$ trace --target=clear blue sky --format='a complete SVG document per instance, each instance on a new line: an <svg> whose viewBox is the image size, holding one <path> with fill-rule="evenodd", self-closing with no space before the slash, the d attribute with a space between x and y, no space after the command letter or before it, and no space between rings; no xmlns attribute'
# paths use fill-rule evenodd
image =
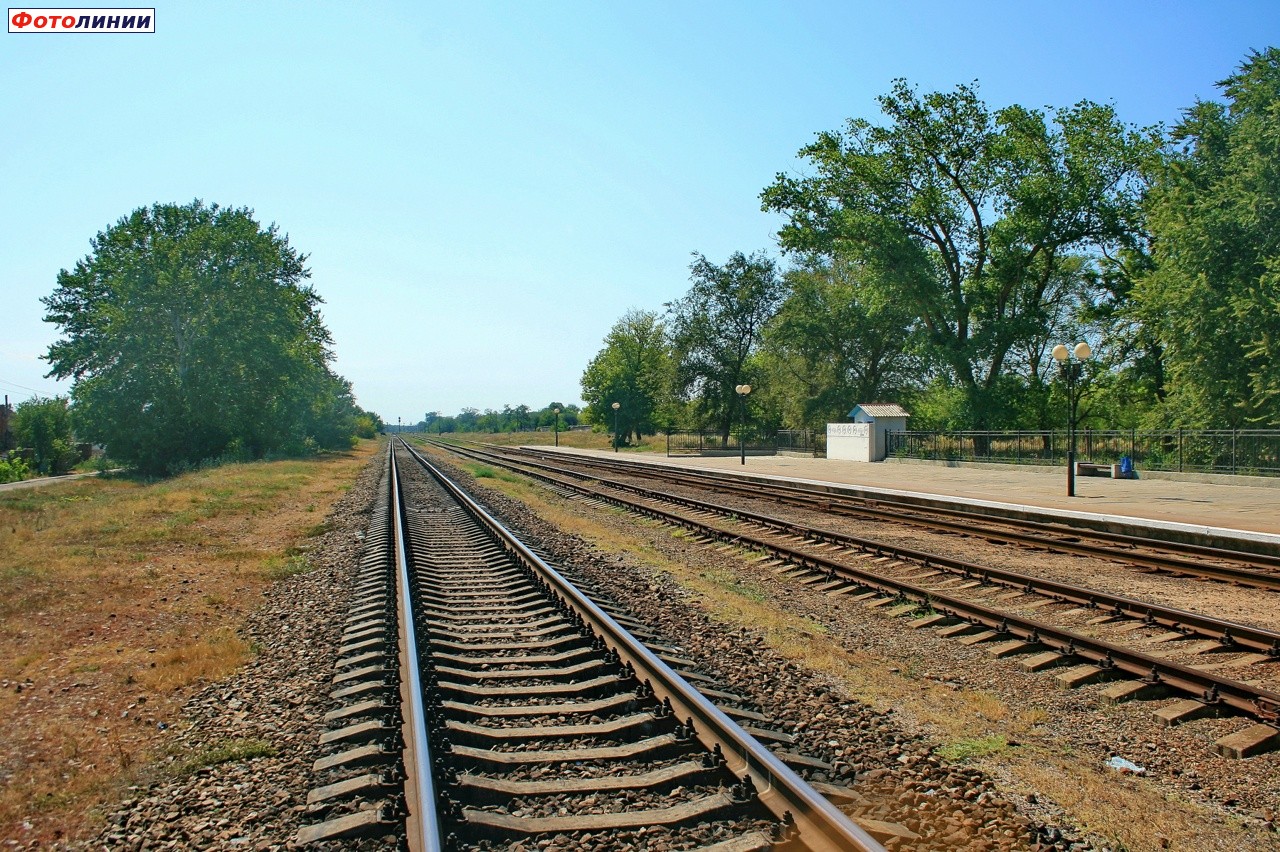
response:
<svg viewBox="0 0 1280 852"><path fill-rule="evenodd" d="M138 206L194 199L251 208L306 253L335 343L337 371L353 381L359 402L389 420L417 420L424 412L580 401L579 378L613 322L631 307L657 309L685 292L691 251L721 263L732 251L775 250L776 218L760 212L758 195L778 172L800 169L794 153L819 131L839 128L847 117L878 118L875 100L900 75L928 92L976 80L988 105L1066 106L1084 98L1113 103L1128 123L1173 123L1198 98L1216 98L1214 83L1233 71L1249 52L1280 41L1280 2L1136 2L796 2L610 2L176 3L157 0L156 35L0 35L0 390L16 401L69 389L45 377L41 356L56 336L38 300L53 290L56 273L90 252L89 239Z"/></svg>

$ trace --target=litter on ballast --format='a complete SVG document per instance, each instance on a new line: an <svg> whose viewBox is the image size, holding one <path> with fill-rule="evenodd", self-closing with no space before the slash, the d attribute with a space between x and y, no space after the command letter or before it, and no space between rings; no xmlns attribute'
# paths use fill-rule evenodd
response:
<svg viewBox="0 0 1280 852"><path fill-rule="evenodd" d="M1113 756L1105 763L1108 767L1123 774L1129 774L1140 775L1145 774L1145 768L1134 763L1120 756Z"/></svg>

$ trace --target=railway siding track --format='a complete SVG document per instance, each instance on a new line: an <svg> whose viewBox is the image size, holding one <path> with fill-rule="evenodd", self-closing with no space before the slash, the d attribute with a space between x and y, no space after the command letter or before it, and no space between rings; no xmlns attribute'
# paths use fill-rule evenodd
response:
<svg viewBox="0 0 1280 852"><path fill-rule="evenodd" d="M818 531L767 516L618 483L619 490L649 494L652 500L637 500L546 472L524 469L524 473L540 478L567 492L621 506L725 542L771 554L779 560L778 571L794 571L793 580L813 585L833 596L849 595L871 607L898 603L897 613L923 612L915 627L938 626L955 635L967 634L970 643L998 640L999 655L1040 652L1023 663L1034 670L1075 662L1078 666L1060 679L1067 686L1103 679L1128 678L1111 692L1115 700L1155 697L1170 689L1189 696L1185 701L1160 711L1160 721L1170 724L1229 709L1255 717L1260 723L1220 740L1215 747L1225 756L1242 757L1280 744L1280 732L1273 726L1280 715L1280 694L1245 683L1032 619L850 564L846 557L834 558L847 546L856 550L852 557L897 563L909 559L926 568L948 561L942 557L894 548L880 543L857 542L839 534ZM1218 642L1234 643L1236 635L1247 636L1265 652L1259 657L1274 659L1275 634L1221 622L1214 628ZM1110 611L1099 607L1099 593L1088 603L1089 590L1077 590L1087 596L1083 606L1099 609L1101 620L1126 613L1127 603L1112 601ZM1177 611L1163 610L1159 617L1185 631L1214 620L1188 613L1188 622L1177 622ZM766 535L720 526L711 521L726 517L764 527ZM985 582L986 568L964 564L973 585ZM1157 608L1138 603L1145 611L1131 614L1153 624ZM475 456L497 464L513 464L499 456L485 453ZM685 512L671 510L670 502L687 508ZM614 486L612 482L591 474L589 478Z"/></svg>
<svg viewBox="0 0 1280 852"><path fill-rule="evenodd" d="M1160 627L1189 636L1215 640L1225 648L1233 648L1259 655L1267 660L1280 659L1280 633L1092 589L986 565L794 522L768 515L683 497L592 475L592 480L613 490L624 491L751 523L799 537L808 542L852 549L875 558L910 561L925 569L943 573L965 581L975 581L985 587L998 586L1093 610L1102 616L1138 620L1151 627ZM540 464L537 469L554 472L558 468ZM502 456L489 456L496 462Z"/></svg>
<svg viewBox="0 0 1280 852"><path fill-rule="evenodd" d="M781 483L744 482L730 474L706 471L671 470L638 462L549 454L526 448L506 451L525 458L547 461L561 468L567 464L680 483L700 483L720 491L769 500L838 515L845 515L1018 545L1034 549L1101 558L1153 572L1164 572L1221 581L1275 591L1280 590L1280 553L1251 552L1184 541L1172 541L1096 529L1089 529L1026 519L1005 518L959 509L935 506L925 507L885 496L873 498L810 490Z"/></svg>
<svg viewBox="0 0 1280 852"><path fill-rule="evenodd" d="M324 844L372 834L406 835L411 849L499 848L517 838L585 833L639 846L658 835L674 847L729 851L773 848L782 840L791 848L872 850L883 848L625 630L608 613L558 574L427 463L389 454L390 482L401 480L402 507L392 495L376 507L336 678L334 696L345 704L328 716L334 727L322 739L335 750L315 767L330 776L310 797L319 821L298 834L299 843ZM397 562L408 571L399 582L387 568ZM410 618L395 617L411 605Z"/></svg>

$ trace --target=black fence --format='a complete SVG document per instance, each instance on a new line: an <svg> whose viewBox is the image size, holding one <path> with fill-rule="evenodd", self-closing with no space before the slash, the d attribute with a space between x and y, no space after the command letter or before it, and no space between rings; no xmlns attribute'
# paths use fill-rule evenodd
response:
<svg viewBox="0 0 1280 852"><path fill-rule="evenodd" d="M1139 471L1146 470L1280 476L1280 430L1207 430L1173 429L1150 431L1126 430L1081 430L1077 432L1077 461L1114 465L1127 455ZM887 454L892 457L940 460L1065 465L1069 439L1065 430L1004 432L980 431L934 432L911 431L886 433Z"/></svg>
<svg viewBox="0 0 1280 852"><path fill-rule="evenodd" d="M667 434L667 455L733 455L744 451L742 436L735 431L726 437L719 433L699 432L673 432ZM749 432L745 437L745 453L756 455L773 455L777 453L778 444L775 436L753 434Z"/></svg>
<svg viewBox="0 0 1280 852"><path fill-rule="evenodd" d="M776 435L776 446L779 453L788 453L796 455L805 455L818 456L825 455L826 447L826 431L802 430L779 430Z"/></svg>

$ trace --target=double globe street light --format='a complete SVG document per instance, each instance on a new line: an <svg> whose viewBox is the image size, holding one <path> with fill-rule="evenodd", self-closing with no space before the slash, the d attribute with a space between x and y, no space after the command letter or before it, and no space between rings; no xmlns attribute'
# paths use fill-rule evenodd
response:
<svg viewBox="0 0 1280 852"><path fill-rule="evenodd" d="M741 465L745 465L745 431L746 399L752 389L750 384L741 384L734 387L741 401L740 438Z"/></svg>
<svg viewBox="0 0 1280 852"><path fill-rule="evenodd" d="M1077 343L1071 351L1063 344L1056 345L1052 351L1052 356L1059 364L1060 370L1065 376L1067 387L1068 423L1067 493L1068 497L1075 497L1075 475L1076 437L1075 433L1077 400L1075 392L1075 382L1082 370L1083 362L1090 358L1092 353L1090 346L1084 341Z"/></svg>

